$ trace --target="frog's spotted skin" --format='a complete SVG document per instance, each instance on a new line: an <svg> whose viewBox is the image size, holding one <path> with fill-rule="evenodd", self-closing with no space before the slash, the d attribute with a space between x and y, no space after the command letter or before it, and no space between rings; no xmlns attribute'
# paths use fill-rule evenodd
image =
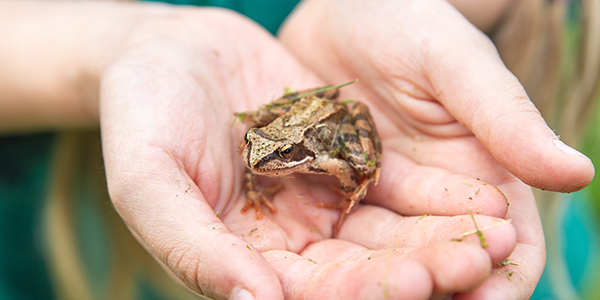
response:
<svg viewBox="0 0 600 300"><path fill-rule="evenodd" d="M320 206L341 208L342 213L336 229L339 229L346 215L365 195L370 182L377 183L380 171L381 146L378 134L367 106L357 101L352 101L350 111L346 103L336 101L338 94L338 88L325 89L321 88L294 93L288 93L256 111L239 114L241 121L252 126L246 134L241 154L247 169L245 183L247 201L242 212L253 206L256 211L257 219L261 218L260 204L264 203L275 213L275 206L265 197L282 188L280 186L263 190L255 184L255 174L278 177L287 175L294 172L325 174L334 175L340 180L343 199L339 204L334 206L322 204Z"/></svg>

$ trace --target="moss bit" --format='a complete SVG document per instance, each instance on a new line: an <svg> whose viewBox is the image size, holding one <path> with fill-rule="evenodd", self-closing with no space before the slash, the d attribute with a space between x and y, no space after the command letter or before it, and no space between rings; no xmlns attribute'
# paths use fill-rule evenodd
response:
<svg viewBox="0 0 600 300"><path fill-rule="evenodd" d="M292 94L296 93L296 90L292 88L286 87L284 89L284 97L289 95Z"/></svg>
<svg viewBox="0 0 600 300"><path fill-rule="evenodd" d="M518 266L518 264L513 262L512 261L510 258L507 259L497 265L500 267L501 267L509 265Z"/></svg>

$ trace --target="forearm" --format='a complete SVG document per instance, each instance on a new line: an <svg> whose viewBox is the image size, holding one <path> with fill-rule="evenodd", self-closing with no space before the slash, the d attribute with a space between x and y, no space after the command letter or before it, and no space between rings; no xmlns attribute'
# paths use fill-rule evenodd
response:
<svg viewBox="0 0 600 300"><path fill-rule="evenodd" d="M123 47L123 43L137 18L146 13L139 6L123 5L114 3L40 2L10 1L0 3L0 133L76 127L90 127L97 126L98 118L99 79L103 70Z"/></svg>
<svg viewBox="0 0 600 300"><path fill-rule="evenodd" d="M510 8L516 1L514 0L500 0L490 1L468 0L447 0L458 10L474 25L484 32L488 33L495 28Z"/></svg>

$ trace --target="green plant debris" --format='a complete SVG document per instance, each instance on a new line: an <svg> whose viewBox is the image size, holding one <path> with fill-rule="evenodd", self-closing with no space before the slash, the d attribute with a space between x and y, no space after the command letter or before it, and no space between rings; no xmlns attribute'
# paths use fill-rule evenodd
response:
<svg viewBox="0 0 600 300"><path fill-rule="evenodd" d="M240 113L235 113L234 116L235 116L233 121L231 125L231 129L235 124L238 119L241 124L246 114L246 112L242 112Z"/></svg>
<svg viewBox="0 0 600 300"><path fill-rule="evenodd" d="M344 100L338 101L342 104L350 104L355 102L357 101L353 100L347 99L348 100Z"/></svg>
<svg viewBox="0 0 600 300"><path fill-rule="evenodd" d="M309 261L315 264L318 264L310 258L307 258Z"/></svg>
<svg viewBox="0 0 600 300"><path fill-rule="evenodd" d="M510 281L512 281L512 278L511 277L513 276L514 272L509 270L505 270L505 274L509 275L506 278Z"/></svg>
<svg viewBox="0 0 600 300"><path fill-rule="evenodd" d="M250 245L246 244L246 248L256 257L258 257L254 251L252 251L252 249L248 246Z"/></svg>
<svg viewBox="0 0 600 300"><path fill-rule="evenodd" d="M284 89L284 97L291 94L296 93L296 90L292 88L286 87Z"/></svg>
<svg viewBox="0 0 600 300"><path fill-rule="evenodd" d="M473 187L473 185L469 184L471 183L465 182L466 185L470 187Z"/></svg>
<svg viewBox="0 0 600 300"><path fill-rule="evenodd" d="M218 210L216 213L216 217L219 218L220 214L220 213Z"/></svg>
<svg viewBox="0 0 600 300"><path fill-rule="evenodd" d="M509 257L508 259L507 259L497 265L500 266L500 267L509 265L518 266L518 264L513 262L512 261Z"/></svg>
<svg viewBox="0 0 600 300"><path fill-rule="evenodd" d="M481 230L479 230L478 226L474 217L473 211L469 210L469 215L470 215L475 227L475 230L478 237L479 237L482 248L488 248L489 246L489 245L485 239L485 238Z"/></svg>
<svg viewBox="0 0 600 300"><path fill-rule="evenodd" d="M348 85L358 82L358 79L355 80L350 82L335 86L336 85L332 85L321 88L302 94L300 94L289 99L287 100L290 101L294 101L298 99L300 99L307 96L326 91L330 89L337 88L341 88Z"/></svg>

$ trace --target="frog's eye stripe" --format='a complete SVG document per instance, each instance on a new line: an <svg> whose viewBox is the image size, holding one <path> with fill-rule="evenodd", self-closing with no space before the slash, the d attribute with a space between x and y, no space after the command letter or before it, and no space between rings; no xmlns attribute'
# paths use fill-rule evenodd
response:
<svg viewBox="0 0 600 300"><path fill-rule="evenodd" d="M286 145L282 147L281 147L278 152L280 157L285 159L290 158L293 152L293 145Z"/></svg>

